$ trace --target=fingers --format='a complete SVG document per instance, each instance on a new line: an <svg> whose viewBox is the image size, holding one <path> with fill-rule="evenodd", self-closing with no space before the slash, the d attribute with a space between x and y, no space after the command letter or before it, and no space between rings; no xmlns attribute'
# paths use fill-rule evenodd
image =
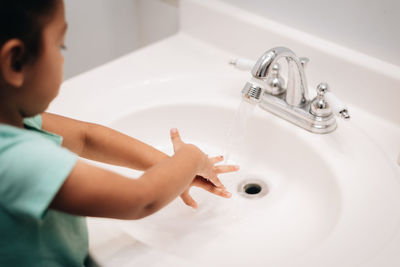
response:
<svg viewBox="0 0 400 267"><path fill-rule="evenodd" d="M189 189L188 189L184 191L185 192L181 194L181 198L185 204L195 209L199 208L198 207L197 202L191 197L189 193Z"/></svg>
<svg viewBox="0 0 400 267"><path fill-rule="evenodd" d="M235 165L226 165L212 166L215 164L219 162L223 161L224 158L221 154L220 156L214 157L209 158L209 162L212 169L212 173L206 173L204 177L205 177L217 187L224 188L225 188L218 178L217 174L232 172L237 171L239 170L239 166Z"/></svg>
<svg viewBox="0 0 400 267"><path fill-rule="evenodd" d="M206 178L200 175L196 175L196 179L200 179L204 180L214 186L219 188L226 189L226 188L222 183L216 175L215 178L212 179Z"/></svg>
<svg viewBox="0 0 400 267"><path fill-rule="evenodd" d="M222 197L229 198L230 198L232 194L225 189L214 186L212 183L208 182L204 179L196 179L193 184L193 186L199 187L209 192Z"/></svg>
<svg viewBox="0 0 400 267"><path fill-rule="evenodd" d="M235 165L220 165L218 166L214 166L214 172L218 174L223 173L234 172L239 170L239 166Z"/></svg>
<svg viewBox="0 0 400 267"><path fill-rule="evenodd" d="M214 176L208 177L207 176L207 181L208 179L210 183L211 182L214 186L222 188L225 188L221 181L219 179L215 174Z"/></svg>
<svg viewBox="0 0 400 267"><path fill-rule="evenodd" d="M224 158L221 154L220 156L214 157L209 158L210 162L213 164L223 161Z"/></svg>
<svg viewBox="0 0 400 267"><path fill-rule="evenodd" d="M217 187L212 183L204 178L200 176L196 176L191 186L196 186L216 195L226 198L229 198L233 195L224 188L226 187L220 188L222 187ZM189 193L190 189L190 187L184 191L180 196L184 203L194 209L198 209L198 205L196 201L191 197Z"/></svg>
<svg viewBox="0 0 400 267"><path fill-rule="evenodd" d="M217 174L220 173L224 173L237 171L239 170L239 166L237 165L222 165L218 166L214 166L214 170ZM224 158L221 154L220 156L214 157L209 158L210 161L213 165L219 162L223 161Z"/></svg>
<svg viewBox="0 0 400 267"><path fill-rule="evenodd" d="M170 131L170 135L172 143L173 143L174 151L175 153L178 150L183 143L183 141L181 139L179 132L176 128L172 128Z"/></svg>

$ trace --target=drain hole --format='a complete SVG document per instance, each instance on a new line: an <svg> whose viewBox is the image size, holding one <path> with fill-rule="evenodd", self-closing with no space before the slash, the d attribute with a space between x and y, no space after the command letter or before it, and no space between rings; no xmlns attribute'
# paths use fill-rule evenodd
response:
<svg viewBox="0 0 400 267"><path fill-rule="evenodd" d="M246 198L255 199L260 198L266 195L269 191L267 184L262 180L260 179L246 179L239 183L237 188L240 195Z"/></svg>
<svg viewBox="0 0 400 267"><path fill-rule="evenodd" d="M260 192L262 189L260 185L256 184L248 184L244 186L244 190L247 194L251 194L252 195L260 193Z"/></svg>

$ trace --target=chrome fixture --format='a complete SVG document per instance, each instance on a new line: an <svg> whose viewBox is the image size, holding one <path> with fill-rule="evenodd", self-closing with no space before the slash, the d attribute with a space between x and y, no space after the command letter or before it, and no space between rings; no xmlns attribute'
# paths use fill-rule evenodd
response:
<svg viewBox="0 0 400 267"><path fill-rule="evenodd" d="M317 96L311 100L304 69L308 62L308 58L298 58L290 49L283 47L276 47L265 52L255 63L246 59L236 60L231 61L230 64L236 65L239 69L244 69L253 64L251 80L246 83L242 91L243 98L247 101L258 104L262 108L303 128L311 132L320 134L327 133L334 131L337 126L335 118L335 114L346 120L350 118L347 108L329 91L329 87L327 83L320 83L317 88ZM278 62L282 58L286 59L287 65L287 82L285 88L285 81L280 74L280 66Z"/></svg>

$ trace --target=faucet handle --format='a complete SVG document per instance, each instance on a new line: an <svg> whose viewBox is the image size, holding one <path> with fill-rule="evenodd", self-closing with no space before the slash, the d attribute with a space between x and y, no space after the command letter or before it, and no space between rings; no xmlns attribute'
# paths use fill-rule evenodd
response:
<svg viewBox="0 0 400 267"><path fill-rule="evenodd" d="M272 95L278 95L282 94L285 90L284 86L285 82L281 75L280 74L280 66L277 62L272 66L272 70L266 81L266 82L268 86L265 88L266 92Z"/></svg>
<svg viewBox="0 0 400 267"><path fill-rule="evenodd" d="M329 85L326 83L323 82L321 83L317 86L317 96L323 97L327 93L329 89Z"/></svg>
<svg viewBox="0 0 400 267"><path fill-rule="evenodd" d="M299 60L304 70L305 68L308 64L310 60L308 59L310 58L304 57L300 57Z"/></svg>
<svg viewBox="0 0 400 267"><path fill-rule="evenodd" d="M310 111L313 115L320 116L320 117L329 116L332 112L338 116L345 120L349 120L350 116L346 105L341 102L329 89L329 85L326 83L320 83L317 87L317 95L311 104Z"/></svg>
<svg viewBox="0 0 400 267"><path fill-rule="evenodd" d="M311 103L310 109L310 113L316 116L321 117L326 117L332 114L332 111L328 102L326 101L325 96L329 89L329 85L326 83L320 83L317 87L317 95Z"/></svg>

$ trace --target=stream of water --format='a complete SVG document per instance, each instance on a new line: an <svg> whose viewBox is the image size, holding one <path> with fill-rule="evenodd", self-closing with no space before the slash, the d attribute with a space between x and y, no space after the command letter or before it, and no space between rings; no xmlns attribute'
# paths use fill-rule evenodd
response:
<svg viewBox="0 0 400 267"><path fill-rule="evenodd" d="M244 171L241 165L244 161L242 157L245 140L248 128L248 122L252 115L256 106L242 99L228 130L226 141L224 148L224 157L225 159L224 164L228 164L239 165L241 169L226 181L223 182L233 194L229 205L224 207L225 211L228 215L229 220L231 223L240 220L243 209L242 205L243 199L236 193L238 184L242 178Z"/></svg>
<svg viewBox="0 0 400 267"><path fill-rule="evenodd" d="M228 131L227 137L227 141L224 148L224 152L225 164L240 164L240 157L241 153L240 153L243 148L243 144L246 136L247 130L248 121L252 114L256 105L248 102L244 100L242 100L237 111Z"/></svg>

